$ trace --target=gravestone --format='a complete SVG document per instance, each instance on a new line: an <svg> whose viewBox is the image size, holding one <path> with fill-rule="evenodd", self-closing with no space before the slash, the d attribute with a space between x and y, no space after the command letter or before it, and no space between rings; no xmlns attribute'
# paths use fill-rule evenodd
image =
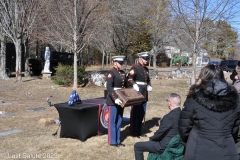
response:
<svg viewBox="0 0 240 160"><path fill-rule="evenodd" d="M37 108L27 109L28 113L29 112L37 111L44 110L46 109L44 107L39 107Z"/></svg>
<svg viewBox="0 0 240 160"><path fill-rule="evenodd" d="M0 117L10 117L14 116L14 114L10 112L8 113L4 113L0 114Z"/></svg>
<svg viewBox="0 0 240 160"><path fill-rule="evenodd" d="M10 130L2 132L0 132L0 136L4 136L16 133L22 132L22 130L14 129L15 130Z"/></svg>
<svg viewBox="0 0 240 160"><path fill-rule="evenodd" d="M11 105L13 103L8 102L4 102L3 100L0 100L0 105Z"/></svg>
<svg viewBox="0 0 240 160"><path fill-rule="evenodd" d="M182 77L182 74L180 70L176 70L176 73L178 78Z"/></svg>

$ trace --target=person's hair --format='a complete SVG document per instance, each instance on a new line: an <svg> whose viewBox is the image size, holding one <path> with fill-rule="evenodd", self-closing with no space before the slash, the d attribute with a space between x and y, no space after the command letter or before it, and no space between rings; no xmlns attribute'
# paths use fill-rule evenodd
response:
<svg viewBox="0 0 240 160"><path fill-rule="evenodd" d="M179 95L176 93L171 93L169 96L173 98L177 98L176 97L180 100L179 101L176 105L180 106L181 104L181 99L180 95Z"/></svg>
<svg viewBox="0 0 240 160"><path fill-rule="evenodd" d="M240 61L238 61L237 66L240 66Z"/></svg>
<svg viewBox="0 0 240 160"><path fill-rule="evenodd" d="M198 77L200 82L199 84L195 84L191 86L187 96L188 97L192 96L196 91L203 87L206 83L215 78L218 78L225 79L224 76L223 69L222 71L221 67L213 65L209 65L204 67L203 67L200 72L199 77Z"/></svg>

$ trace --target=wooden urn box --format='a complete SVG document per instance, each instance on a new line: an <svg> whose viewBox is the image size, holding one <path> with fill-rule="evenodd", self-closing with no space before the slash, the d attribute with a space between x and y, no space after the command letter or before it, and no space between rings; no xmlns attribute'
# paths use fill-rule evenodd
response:
<svg viewBox="0 0 240 160"><path fill-rule="evenodd" d="M122 102L121 106L124 107L140 104L144 101L145 101L145 97L139 92L135 90L132 88L123 88L125 89L120 89L115 91L119 98Z"/></svg>

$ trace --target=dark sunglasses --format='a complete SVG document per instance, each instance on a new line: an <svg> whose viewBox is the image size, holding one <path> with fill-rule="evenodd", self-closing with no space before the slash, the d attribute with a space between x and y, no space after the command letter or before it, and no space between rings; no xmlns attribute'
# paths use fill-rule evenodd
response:
<svg viewBox="0 0 240 160"><path fill-rule="evenodd" d="M145 60L149 60L149 56L145 56L141 57L141 58Z"/></svg>
<svg viewBox="0 0 240 160"><path fill-rule="evenodd" d="M115 61L117 62L121 65L125 64L124 63L124 61Z"/></svg>

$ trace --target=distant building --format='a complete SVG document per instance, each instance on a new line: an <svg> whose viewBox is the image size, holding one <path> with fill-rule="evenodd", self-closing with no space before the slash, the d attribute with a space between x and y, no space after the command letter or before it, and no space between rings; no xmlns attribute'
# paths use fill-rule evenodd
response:
<svg viewBox="0 0 240 160"><path fill-rule="evenodd" d="M168 57L169 58L173 58L174 55L180 55L181 57L181 50L178 48L171 46L165 46L165 52Z"/></svg>
<svg viewBox="0 0 240 160"><path fill-rule="evenodd" d="M165 52L168 57L168 58L172 58L174 55L185 56L189 58L188 64L192 64L192 58L191 53L183 51L182 53L181 50L179 48L171 46L165 46ZM199 54L196 59L196 65L199 66L203 65L207 65L210 60L210 56L208 54L206 50L201 49Z"/></svg>

